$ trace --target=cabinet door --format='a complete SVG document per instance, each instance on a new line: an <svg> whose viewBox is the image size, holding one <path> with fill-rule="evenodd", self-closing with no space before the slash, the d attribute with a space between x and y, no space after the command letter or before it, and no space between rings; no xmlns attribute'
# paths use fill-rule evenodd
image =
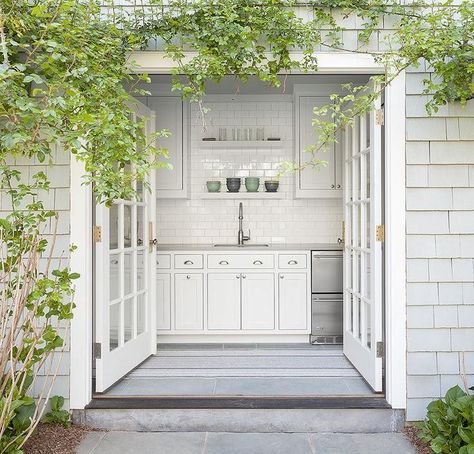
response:
<svg viewBox="0 0 474 454"><path fill-rule="evenodd" d="M207 318L208 322L208 329L211 330L223 329L236 330L240 329L241 306L240 299L240 274L232 273L221 274L213 273L208 275L208 297L207 306L208 314Z"/></svg>
<svg viewBox="0 0 474 454"><path fill-rule="evenodd" d="M170 274L156 274L156 310L157 330L171 330L171 301Z"/></svg>
<svg viewBox="0 0 474 454"><path fill-rule="evenodd" d="M180 274L175 274L175 330L203 330L203 274Z"/></svg>
<svg viewBox="0 0 474 454"><path fill-rule="evenodd" d="M302 330L307 328L307 307L308 303L307 282L307 276L303 273L279 273L279 329L284 330Z"/></svg>
<svg viewBox="0 0 474 454"><path fill-rule="evenodd" d="M154 97L147 98L148 106L151 110L155 112L156 120L156 131L166 129L171 133L169 137L161 137L157 139L157 146L167 148L169 155L169 160L163 160L172 165L172 169L164 168L156 170L156 179L157 197L171 197L184 190L183 141L183 104L181 98L177 97Z"/></svg>
<svg viewBox="0 0 474 454"><path fill-rule="evenodd" d="M250 273L252 274L242 273L242 329L247 330L270 330L274 329L275 302L274 293L274 277L273 273Z"/></svg>
<svg viewBox="0 0 474 454"><path fill-rule="evenodd" d="M322 106L328 104L330 101L328 97L321 97L303 96L299 98L299 125L298 129L299 145L299 160L300 164L304 164L316 158L327 162L326 166L317 168L309 167L299 172L299 189L303 191L320 190L330 190L335 188L335 149L334 144L329 144L325 151L320 151L315 154L305 151L308 147L313 146L318 144L318 138L315 132L313 124L313 108Z"/></svg>

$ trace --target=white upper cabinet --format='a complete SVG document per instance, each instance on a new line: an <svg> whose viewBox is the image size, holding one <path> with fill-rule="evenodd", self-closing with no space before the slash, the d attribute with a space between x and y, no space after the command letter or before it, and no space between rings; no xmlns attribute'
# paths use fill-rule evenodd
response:
<svg viewBox="0 0 474 454"><path fill-rule="evenodd" d="M295 95L295 136L296 160L300 166L314 159L318 159L326 162L326 165L322 165L317 168L310 166L299 172L295 179L296 186L295 193L295 198L325 198L342 197L341 171L342 167L341 156L341 148L340 144L331 143L323 150L313 153L305 151L310 147L318 144L318 138L313 125L313 120L314 116L313 109L330 103L329 96L309 96L298 94Z"/></svg>
<svg viewBox="0 0 474 454"><path fill-rule="evenodd" d="M187 119L188 115L187 104L183 103L180 97L172 96L151 96L146 98L148 107L155 113L156 121L156 132L166 128L171 134L169 137L159 137L157 140L158 146L168 149L169 158L166 162L172 165L172 169L164 168L156 170L156 190L157 198L187 198L187 152L188 132L187 130L189 123Z"/></svg>

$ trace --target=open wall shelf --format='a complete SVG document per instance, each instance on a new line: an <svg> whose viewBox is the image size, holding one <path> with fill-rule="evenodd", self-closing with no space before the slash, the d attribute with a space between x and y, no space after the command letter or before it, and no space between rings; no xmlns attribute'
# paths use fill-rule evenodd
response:
<svg viewBox="0 0 474 454"><path fill-rule="evenodd" d="M212 192L202 193L200 196L201 199L222 199L220 200L232 199L283 199L285 194L278 192L249 192L243 191L241 192L232 193L230 192L224 192L210 193Z"/></svg>
<svg viewBox="0 0 474 454"><path fill-rule="evenodd" d="M242 141L232 141L200 141L200 148L205 149L211 149L218 148L222 149L229 148L238 148L245 149L249 148L256 149L260 149L283 148L283 141Z"/></svg>

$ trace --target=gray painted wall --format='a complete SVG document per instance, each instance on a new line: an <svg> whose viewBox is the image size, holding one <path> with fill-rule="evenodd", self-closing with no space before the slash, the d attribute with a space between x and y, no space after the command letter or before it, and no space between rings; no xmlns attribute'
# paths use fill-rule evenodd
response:
<svg viewBox="0 0 474 454"><path fill-rule="evenodd" d="M406 112L406 198L407 220L406 227L407 275L408 419L424 418L426 406L432 399L442 396L449 387L458 384L463 387L462 374L470 387L474 384L474 170L474 101L470 101L465 108L455 104L441 108L433 117L428 118L424 110L425 99L421 94L421 80L430 76L421 72L407 73L406 90L407 95Z"/></svg>
<svg viewBox="0 0 474 454"><path fill-rule="evenodd" d="M52 238L51 234L55 228L57 234L52 255L53 259L52 266L59 265L64 268L68 264L70 223L69 211L70 207L70 177L69 156L56 146L51 154L54 165L50 166L33 161L23 157L17 157L11 160L11 165L21 172L23 181L31 181L31 176L40 171L44 171L48 176L51 186L50 190L43 198L45 208L57 211L59 215L57 226L50 225L46 227L45 234L48 239ZM69 393L69 340L64 329L64 336L66 340L66 347L63 353L57 353L51 358L54 370L59 360L58 376L53 386L51 395L62 395L66 398L65 406L68 407ZM11 204L3 192L0 196L0 216L11 210ZM42 388L44 383L46 366L39 373L33 391L36 395ZM41 259L43 265L46 259Z"/></svg>

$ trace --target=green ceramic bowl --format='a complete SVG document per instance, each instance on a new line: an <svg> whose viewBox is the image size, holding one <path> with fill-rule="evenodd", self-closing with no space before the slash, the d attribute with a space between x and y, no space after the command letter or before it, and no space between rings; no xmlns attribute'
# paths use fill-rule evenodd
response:
<svg viewBox="0 0 474 454"><path fill-rule="evenodd" d="M246 177L245 180L245 186L248 192L258 192L258 190L260 182L258 177Z"/></svg>
<svg viewBox="0 0 474 454"><path fill-rule="evenodd" d="M210 192L219 192L221 188L221 182L219 181L207 181L206 184L209 193Z"/></svg>

